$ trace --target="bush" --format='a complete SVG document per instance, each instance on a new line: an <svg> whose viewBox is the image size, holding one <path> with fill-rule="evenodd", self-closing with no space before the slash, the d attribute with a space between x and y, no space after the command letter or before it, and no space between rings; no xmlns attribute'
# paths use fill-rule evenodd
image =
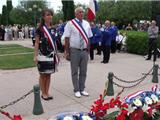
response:
<svg viewBox="0 0 160 120"><path fill-rule="evenodd" d="M125 32L127 36L126 44L127 50L127 52L141 55L147 54L148 48L148 36L147 32L133 31L122 31L123 33ZM160 38L158 38L158 47L160 47Z"/></svg>

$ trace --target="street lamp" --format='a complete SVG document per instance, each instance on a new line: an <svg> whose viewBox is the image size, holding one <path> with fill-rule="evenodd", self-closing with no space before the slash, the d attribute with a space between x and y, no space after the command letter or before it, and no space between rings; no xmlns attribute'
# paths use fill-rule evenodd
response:
<svg viewBox="0 0 160 120"><path fill-rule="evenodd" d="M32 10L32 8L30 8L27 10L31 12Z"/></svg>
<svg viewBox="0 0 160 120"><path fill-rule="evenodd" d="M37 23L36 19L37 11L40 12L43 10L41 8L37 8L39 7L35 4L31 7L33 8L30 8L27 10L31 12L32 10L34 13L34 25L36 29Z"/></svg>
<svg viewBox="0 0 160 120"><path fill-rule="evenodd" d="M36 9L37 7L36 3L35 5L34 3L33 8Z"/></svg>

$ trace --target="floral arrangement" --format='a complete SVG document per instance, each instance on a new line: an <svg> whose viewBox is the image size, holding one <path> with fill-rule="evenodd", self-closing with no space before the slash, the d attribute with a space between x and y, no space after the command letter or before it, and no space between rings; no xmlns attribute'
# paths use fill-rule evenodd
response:
<svg viewBox="0 0 160 120"><path fill-rule="evenodd" d="M96 116L96 120L158 120L159 117L160 119L160 88L159 90L157 85L151 88L153 89L150 91L139 91L135 93L131 94L127 96L123 99L124 103L120 101L120 97L112 98L109 103L105 103L105 100L106 94L100 95L99 99L94 102L91 109L92 116ZM118 110L113 112L109 114L107 114L107 111L112 108L118 108ZM106 91L105 89L105 91L104 94Z"/></svg>
<svg viewBox="0 0 160 120"><path fill-rule="evenodd" d="M108 102L105 101L105 100L107 96L106 92L108 91L104 90L103 94L100 94L99 98L94 102L89 113L85 114L86 113L76 113L60 115L56 117L56 120L158 120L159 117L160 119L160 88L159 90L157 85L151 88L153 89L150 91L139 91L131 94L127 96L123 99L123 103L120 99L120 94L115 98L110 98L112 99ZM115 109L116 108L115 112L109 113L108 114L108 110L113 109Z"/></svg>
<svg viewBox="0 0 160 120"><path fill-rule="evenodd" d="M61 114L56 116L56 118L52 119L48 119L51 120L95 120L158 120L160 117L160 90L156 84L150 91L139 91L131 94L125 97L124 96L123 103L120 99L120 94L114 98L110 98L112 99L108 102L105 101L106 97L107 97L107 93L106 89L105 89L103 94L100 94L99 98L94 102L89 113L82 113L84 112L76 113L76 112ZM19 115L14 115L12 118L8 112L3 112L5 111L0 110L0 113L4 115L12 120L22 120L22 117ZM116 107L116 111L109 113L108 114L108 110L112 109Z"/></svg>

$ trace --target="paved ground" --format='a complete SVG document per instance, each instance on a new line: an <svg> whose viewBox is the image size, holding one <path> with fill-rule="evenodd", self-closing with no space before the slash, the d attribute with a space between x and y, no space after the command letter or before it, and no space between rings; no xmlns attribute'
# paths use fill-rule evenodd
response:
<svg viewBox="0 0 160 120"><path fill-rule="evenodd" d="M74 97L72 85L71 80L70 66L69 62L65 60L61 56L61 62L59 68L59 72L52 75L52 80L50 92L54 97L54 100L46 102L42 100L42 103L44 111L42 115L37 116L32 114L34 98L33 94L29 95L28 97L14 105L6 108L5 110L12 114L19 114L23 116L23 120L46 120L52 116L54 116L60 112L78 111L83 111L88 112L90 107L95 99L98 98L99 94L103 92L107 78L108 72L112 71L116 75L126 80L134 80L141 77L143 73L147 73L153 64L152 61L145 61L143 57L141 56L124 53L117 53L112 55L111 54L111 59L109 64L101 64L102 56L95 56L95 61L89 61L88 68L88 73L86 85L86 90L90 93L90 97L83 97L78 99ZM38 75L37 68L33 68L16 70L0 70L0 106L7 104L12 101L20 97L32 89L34 85L38 83ZM122 94L122 99L126 95L130 93L135 92L138 90L145 90L149 89L154 85L151 81L151 76L148 76L147 79L138 86L130 89L126 89ZM0 42L0 44L5 44L12 43L24 45L32 48L31 40L24 40L22 41L6 41ZM122 89L114 85L115 95ZM0 120L8 120L8 119L0 114ZM157 65L160 61L158 58ZM111 98L109 97L106 99L108 100Z"/></svg>

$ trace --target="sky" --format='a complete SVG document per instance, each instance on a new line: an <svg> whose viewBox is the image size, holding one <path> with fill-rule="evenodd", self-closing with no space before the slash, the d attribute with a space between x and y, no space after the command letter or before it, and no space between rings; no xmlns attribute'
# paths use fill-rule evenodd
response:
<svg viewBox="0 0 160 120"><path fill-rule="evenodd" d="M58 10L60 6L61 8L62 5L61 0L45 0L50 3L50 6L49 7L54 9L54 11ZM75 4L79 3L88 5L89 4L89 0L74 0ZM6 5L6 0L0 0L0 13L2 13L2 6L5 5ZM12 0L12 4L15 8L17 6L20 0Z"/></svg>

